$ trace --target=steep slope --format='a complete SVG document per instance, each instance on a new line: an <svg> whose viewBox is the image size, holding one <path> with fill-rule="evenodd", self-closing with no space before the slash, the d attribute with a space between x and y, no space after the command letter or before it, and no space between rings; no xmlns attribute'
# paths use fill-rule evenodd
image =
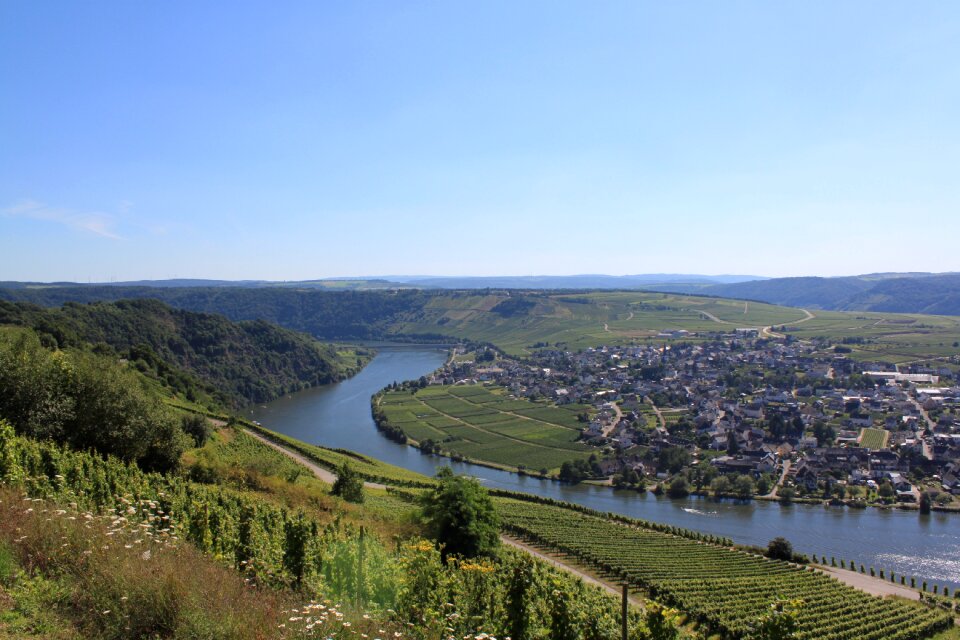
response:
<svg viewBox="0 0 960 640"><path fill-rule="evenodd" d="M234 406L269 400L289 392L342 379L356 371L359 364L355 355L348 359L340 356L334 347L317 342L308 336L278 327L262 320L234 323L221 316L174 309L156 300L143 299L86 304L67 303L60 309L45 309L30 305L0 302L0 323L31 327L61 347L77 347L85 343L105 345L134 362L143 370L150 369L165 382L174 383L178 368L202 381L219 400Z"/></svg>

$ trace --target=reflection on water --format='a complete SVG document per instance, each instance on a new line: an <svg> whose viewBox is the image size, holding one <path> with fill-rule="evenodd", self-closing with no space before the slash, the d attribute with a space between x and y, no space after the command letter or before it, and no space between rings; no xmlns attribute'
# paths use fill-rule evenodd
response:
<svg viewBox="0 0 960 640"><path fill-rule="evenodd" d="M377 355L360 374L344 382L293 394L251 411L251 417L267 427L306 442L349 449L431 476L439 466L450 465L455 471L480 478L486 486L527 492L584 505L589 507L729 537L740 543L764 546L775 536L786 536L800 552L846 560L945 585L960 589L960 516L939 513L923 516L907 511L797 505L784 506L762 501L739 502L692 497L683 501L588 485L568 486L555 482L447 460L387 440L377 432L370 411L370 397L388 384L416 378L433 371L445 362L446 351L421 345L415 346L381 346Z"/></svg>

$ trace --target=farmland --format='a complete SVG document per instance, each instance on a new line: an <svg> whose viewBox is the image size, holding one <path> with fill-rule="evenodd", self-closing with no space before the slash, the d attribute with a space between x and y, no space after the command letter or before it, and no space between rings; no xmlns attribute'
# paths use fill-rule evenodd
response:
<svg viewBox="0 0 960 640"><path fill-rule="evenodd" d="M396 323L390 329L391 333L404 335L437 334L493 343L511 355L525 355L538 344L560 344L569 350L604 344L621 344L655 338L661 330L711 331L789 323L803 319L805 315L801 310L759 303L659 293L602 291L586 293L479 292L453 292L431 297L420 312Z"/></svg>
<svg viewBox="0 0 960 640"><path fill-rule="evenodd" d="M885 449L889 438L889 432L883 429L865 428L860 431L860 446L875 450Z"/></svg>
<svg viewBox="0 0 960 640"><path fill-rule="evenodd" d="M505 467L554 470L567 460L586 459L589 455L589 448L578 441L581 424L576 416L589 408L580 405L554 406L549 404L513 399L502 388L479 386L448 386L429 386L416 392L396 391L385 393L380 401L380 408L387 423L403 431L408 438L418 442L430 440L438 444L444 452Z"/></svg>

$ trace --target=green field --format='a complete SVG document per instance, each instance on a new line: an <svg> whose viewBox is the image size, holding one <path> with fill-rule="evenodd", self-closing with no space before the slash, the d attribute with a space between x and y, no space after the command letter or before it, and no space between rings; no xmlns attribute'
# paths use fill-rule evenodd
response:
<svg viewBox="0 0 960 640"><path fill-rule="evenodd" d="M870 312L829 312L815 311L815 318L802 323L786 324L785 333L801 339L828 338L833 342L862 340L862 343L853 342L848 345L853 351L847 356L859 360L873 360L899 364L920 360L948 358L960 354L960 348L954 345L960 342L960 317Z"/></svg>
<svg viewBox="0 0 960 640"><path fill-rule="evenodd" d="M590 409L582 405L569 405L562 407L511 398L503 387L469 386L429 386L412 394L408 391L387 392L380 400L380 408L388 424L402 430L410 439L419 442L429 439L439 443L444 451L476 460L512 468L524 467L534 470L544 468L555 470L565 461L589 457L591 449L578 441L581 424L576 415Z"/></svg>
<svg viewBox="0 0 960 640"><path fill-rule="evenodd" d="M863 428L860 432L860 446L876 450L885 448L889 438L889 432L883 429Z"/></svg>

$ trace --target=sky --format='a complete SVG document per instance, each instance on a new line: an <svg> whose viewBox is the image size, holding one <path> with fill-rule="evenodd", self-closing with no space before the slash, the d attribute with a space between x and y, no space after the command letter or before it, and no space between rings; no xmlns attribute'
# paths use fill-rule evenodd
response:
<svg viewBox="0 0 960 640"><path fill-rule="evenodd" d="M77 281L190 278L290 280L392 274L468 275L730 273L776 276L960 270L960 2L755 1L613 2L514 1L134 2L4 0L0 5L0 280Z"/></svg>

